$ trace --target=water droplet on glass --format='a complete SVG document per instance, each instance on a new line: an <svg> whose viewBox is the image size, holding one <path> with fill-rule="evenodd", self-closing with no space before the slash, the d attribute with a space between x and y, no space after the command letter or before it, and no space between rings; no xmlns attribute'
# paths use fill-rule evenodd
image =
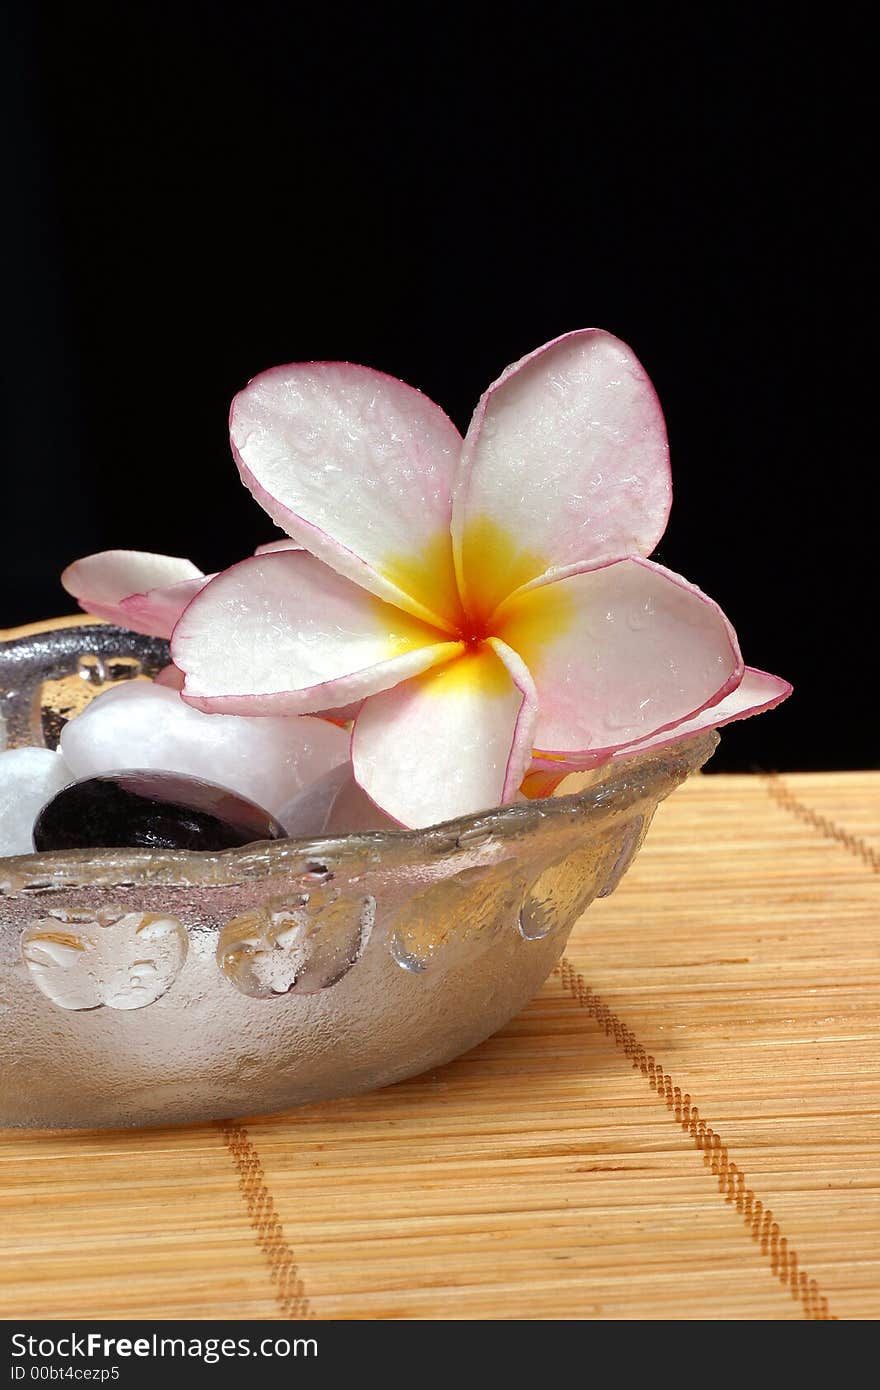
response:
<svg viewBox="0 0 880 1390"><path fill-rule="evenodd" d="M632 862L647 829L644 816L638 816L627 824L619 841L610 869L596 896L607 897L614 891Z"/></svg>
<svg viewBox="0 0 880 1390"><path fill-rule="evenodd" d="M309 888L315 885L327 885L334 877L333 872L326 864L311 860L306 866L306 870L297 880L304 888Z"/></svg>
<svg viewBox="0 0 880 1390"><path fill-rule="evenodd" d="M456 840L457 847L471 849L480 847L490 843L494 837L494 830L484 827L476 826L458 833Z"/></svg>
<svg viewBox="0 0 880 1390"><path fill-rule="evenodd" d="M90 684L96 685L107 683L107 673L104 660L101 655L92 653L84 653L77 660L77 673L84 680Z"/></svg>
<svg viewBox="0 0 880 1390"><path fill-rule="evenodd" d="M25 928L21 940L21 953L32 979L42 993L60 1007L71 1010L87 1010L103 1007L127 1011L148 1006L167 992L178 975L188 953L187 931L176 917L158 913L125 913L108 908L96 912L59 908Z"/></svg>
<svg viewBox="0 0 880 1390"><path fill-rule="evenodd" d="M542 897L536 901L531 897L521 908L518 920L519 931L525 940L542 940L552 931L555 924L552 908Z"/></svg>
<svg viewBox="0 0 880 1390"><path fill-rule="evenodd" d="M600 871L605 861L602 844L593 841L544 869L533 883L523 901L518 920L520 933L528 941L542 940L552 933L569 929L596 897Z"/></svg>
<svg viewBox="0 0 880 1390"><path fill-rule="evenodd" d="M312 994L336 984L350 970L363 952L375 920L375 899L369 896L345 896L334 886L317 884L314 889L265 906L231 920L221 932L216 957L221 970L239 991L256 998L270 998L288 994Z"/></svg>
<svg viewBox="0 0 880 1390"><path fill-rule="evenodd" d="M390 954L401 967L412 972L422 972L442 955L444 967L469 959L487 948L497 931L505 929L515 918L525 885L523 870L510 859L498 865L474 867L432 885L415 896L399 913L389 940Z"/></svg>
<svg viewBox="0 0 880 1390"><path fill-rule="evenodd" d="M83 653L78 658L76 667L77 675L89 684L101 685L132 680L140 676L143 671L143 665L140 659L131 655L111 655L107 657L100 653Z"/></svg>
<svg viewBox="0 0 880 1390"><path fill-rule="evenodd" d="M429 952L425 952L423 956L407 950L403 940L397 933L393 933L389 941L389 950L396 963L404 969L413 973L421 973L425 971L429 962L430 956Z"/></svg>

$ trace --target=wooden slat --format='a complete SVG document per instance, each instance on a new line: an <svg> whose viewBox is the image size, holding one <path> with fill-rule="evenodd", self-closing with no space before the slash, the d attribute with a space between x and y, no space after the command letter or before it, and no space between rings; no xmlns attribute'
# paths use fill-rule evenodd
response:
<svg viewBox="0 0 880 1390"><path fill-rule="evenodd" d="M211 1126L173 1130L95 1134L44 1134L27 1136L7 1130L0 1145L0 1312L4 1317L107 1318L141 1317L226 1318L278 1316L272 1287L241 1198L238 1179L219 1131Z"/></svg>
<svg viewBox="0 0 880 1390"><path fill-rule="evenodd" d="M10 1316L736 1319L872 1318L880 1314L880 1084L880 970L877 953L880 773L696 777L661 808L641 856L614 897L592 906L572 935L565 966L508 1028L446 1068L376 1094L226 1127L102 1135L3 1135L0 1155L0 1308Z"/></svg>

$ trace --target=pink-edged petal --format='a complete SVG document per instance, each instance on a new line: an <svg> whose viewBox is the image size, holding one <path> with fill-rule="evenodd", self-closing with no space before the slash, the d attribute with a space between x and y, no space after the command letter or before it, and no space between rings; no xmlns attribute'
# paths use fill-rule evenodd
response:
<svg viewBox="0 0 880 1390"><path fill-rule="evenodd" d="M482 397L465 438L453 512L454 546L465 600L471 613L488 616L497 604L521 585L585 562L596 565L624 555L649 555L665 529L671 498L667 437L662 412L650 380L629 346L602 330L588 329L566 334L510 366Z"/></svg>
<svg viewBox="0 0 880 1390"><path fill-rule="evenodd" d="M592 756L651 735L718 703L741 682L743 667L735 632L717 604L681 577L651 561L628 558L526 590L511 600L499 614L496 631L523 659L536 682L540 709L535 736L536 747L546 753L590 752Z"/></svg>
<svg viewBox="0 0 880 1390"><path fill-rule="evenodd" d="M349 738L345 732L322 720L313 718L246 718L224 715L208 715L186 705L176 691L150 682L132 681L115 686L91 702L81 714L65 725L61 737L62 751L73 776L81 779L121 768L138 768L178 772L220 784L251 799L274 815L312 782L340 764L348 764Z"/></svg>
<svg viewBox="0 0 880 1390"><path fill-rule="evenodd" d="M205 579L203 573L188 559L138 551L110 550L85 557L69 565L61 575L61 583L85 611L137 632L169 638L178 617Z"/></svg>
<svg viewBox="0 0 880 1390"><path fill-rule="evenodd" d="M230 419L232 449L245 484L275 522L321 560L380 597L424 619L448 626L455 624L459 609L449 533L452 489L461 449L461 435L441 409L416 389L382 373L348 363L304 363L273 368L254 378L233 402Z"/></svg>
<svg viewBox="0 0 880 1390"><path fill-rule="evenodd" d="M706 708L694 717L645 738L611 750L602 750L595 756L588 751L578 756L548 758L536 753L527 777L529 796L550 795L555 785L570 773L596 767L610 760L618 761L642 752L667 746L691 735L767 712L783 702L792 692L792 685L784 679L754 668L745 667L742 680L736 688L716 704Z"/></svg>
<svg viewBox="0 0 880 1390"><path fill-rule="evenodd" d="M521 656L499 637L491 637L487 644L505 667L510 678L522 697L506 766L501 799L505 803L516 799L524 775L530 764L539 713L539 705L537 691L532 675Z"/></svg>
<svg viewBox="0 0 880 1390"><path fill-rule="evenodd" d="M169 586L131 595L121 600L118 606L119 621L124 626L134 631L170 638L178 621L189 604L214 576L203 576Z"/></svg>
<svg viewBox="0 0 880 1390"><path fill-rule="evenodd" d="M352 762L356 781L382 810L403 825L417 828L482 810L514 798L529 760L536 706L534 687L524 666L500 641L468 652L456 660L389 691L368 698L355 723L352 738Z"/></svg>
<svg viewBox="0 0 880 1390"><path fill-rule="evenodd" d="M112 605L126 596L203 577L203 573L188 559L160 554L128 550L110 550L93 554L74 562L66 568L61 577L62 584L75 598L87 597Z"/></svg>
<svg viewBox="0 0 880 1390"><path fill-rule="evenodd" d="M740 685L716 704L703 710L697 715L671 728L657 733L626 748L616 750L613 756L617 759L652 748L664 747L689 735L708 729L720 727L771 710L783 702L792 692L792 685L780 677L746 666Z"/></svg>
<svg viewBox="0 0 880 1390"><path fill-rule="evenodd" d="M257 547L254 553L256 556L287 550L298 550L303 548L289 537L284 537L273 541L265 543Z"/></svg>
<svg viewBox="0 0 880 1390"><path fill-rule="evenodd" d="M341 726L345 726L351 723L357 716L363 704L363 700L359 700L340 707L315 711L316 716L330 721Z"/></svg>
<svg viewBox="0 0 880 1390"><path fill-rule="evenodd" d="M259 715L302 714L334 709L386 689L460 653L462 644L447 641L445 634L358 587L305 551L283 551L245 560L213 579L190 604L174 631L171 656L185 675L183 699L205 711Z"/></svg>

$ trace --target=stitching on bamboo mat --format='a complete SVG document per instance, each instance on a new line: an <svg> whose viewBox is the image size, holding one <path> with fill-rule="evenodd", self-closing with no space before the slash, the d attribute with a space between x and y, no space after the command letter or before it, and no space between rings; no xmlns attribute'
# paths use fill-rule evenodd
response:
<svg viewBox="0 0 880 1390"><path fill-rule="evenodd" d="M731 1159L728 1147L719 1134L702 1119L689 1094L683 1094L670 1075L646 1051L633 1032L586 983L567 958L563 957L553 972L560 977L562 985L642 1074L666 1105L676 1122L702 1152L704 1164L718 1180L719 1194L740 1213L753 1240L759 1244L762 1255L769 1259L772 1274L798 1299L808 1320L837 1320L830 1312L827 1298L819 1292L817 1281L801 1268L797 1253L782 1234L772 1212L746 1183L745 1175Z"/></svg>
<svg viewBox="0 0 880 1390"><path fill-rule="evenodd" d="M838 842L854 855L860 858L874 872L880 872L880 855L865 840L817 812L799 799L786 785L777 772L760 773L769 795L784 809L819 832L823 837Z"/></svg>
<svg viewBox="0 0 880 1390"><path fill-rule="evenodd" d="M808 1320L835 1320L826 1297L820 1293L817 1282L801 1269L798 1255L781 1231L770 1210L746 1183L744 1174L730 1158L729 1149L718 1133L701 1118L697 1107L640 1043L630 1028L597 996L565 956L554 971L565 988L649 1082L681 1128L689 1134L709 1170L718 1179L719 1193L742 1215L752 1237L769 1260L772 1274L798 1299ZM268 1264L276 1298L285 1320L314 1318L291 1246L287 1244L258 1153L244 1127L227 1120L217 1125L239 1174L240 1187L257 1242ZM880 872L880 856L863 839L813 810L792 793L776 772L760 774L770 796L788 812L861 859L872 872Z"/></svg>
<svg viewBox="0 0 880 1390"><path fill-rule="evenodd" d="M266 1183L265 1173L258 1153L245 1127L232 1121L221 1121L218 1128L239 1174L239 1183L251 1226L256 1235L257 1243L268 1264L276 1300L284 1318L288 1320L302 1320L314 1317L298 1268L293 1251L286 1241L274 1201Z"/></svg>

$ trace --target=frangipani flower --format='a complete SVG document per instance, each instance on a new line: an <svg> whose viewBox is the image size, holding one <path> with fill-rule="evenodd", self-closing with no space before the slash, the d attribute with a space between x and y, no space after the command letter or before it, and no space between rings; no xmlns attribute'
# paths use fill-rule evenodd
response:
<svg viewBox="0 0 880 1390"><path fill-rule="evenodd" d="M381 809L404 825L427 825L513 799L535 755L538 767L581 767L768 707L786 696L786 682L744 668L733 628L715 603L683 578L647 559L665 529L671 497L666 428L652 385L629 347L598 329L565 334L506 370L482 397L464 440L444 413L421 393L382 373L345 363L308 363L275 368L255 378L232 402L231 443L244 482L268 513L303 549L253 556L204 584L174 629L172 655L185 676L183 698L204 712L297 716L347 706L355 713L351 749L355 779Z"/></svg>

